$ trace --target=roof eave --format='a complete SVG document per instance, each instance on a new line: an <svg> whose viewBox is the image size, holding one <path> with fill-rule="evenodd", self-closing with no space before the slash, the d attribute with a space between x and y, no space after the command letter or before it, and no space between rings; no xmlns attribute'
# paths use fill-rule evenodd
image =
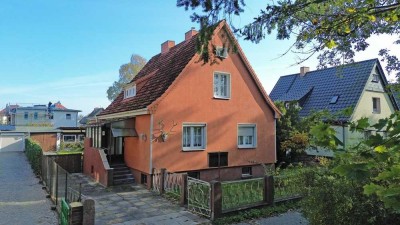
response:
<svg viewBox="0 0 400 225"><path fill-rule="evenodd" d="M136 116L150 114L147 108L142 108L142 109L127 111L115 113L108 114L96 116L99 120L117 119L122 118L134 117Z"/></svg>

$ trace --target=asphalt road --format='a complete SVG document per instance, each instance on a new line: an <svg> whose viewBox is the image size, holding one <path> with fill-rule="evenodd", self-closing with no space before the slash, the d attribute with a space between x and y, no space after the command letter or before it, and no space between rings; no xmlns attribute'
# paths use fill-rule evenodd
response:
<svg viewBox="0 0 400 225"><path fill-rule="evenodd" d="M34 175L29 163L24 153L22 152L0 152L0 225L53 225L58 224L58 218L56 212L51 210L51 201L45 197L45 191L41 189L42 186L38 183L39 181Z"/></svg>

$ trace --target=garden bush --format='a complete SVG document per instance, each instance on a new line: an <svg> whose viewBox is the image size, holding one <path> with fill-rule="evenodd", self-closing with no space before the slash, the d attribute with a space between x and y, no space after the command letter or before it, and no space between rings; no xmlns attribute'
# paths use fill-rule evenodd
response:
<svg viewBox="0 0 400 225"><path fill-rule="evenodd" d="M349 224L353 225L382 224L397 224L400 220L400 215L395 213L389 209L385 208L383 203L376 196L372 195L368 196L363 193L363 184L353 181L338 175L325 168L320 168L314 171L314 180L308 179L308 188L308 193L301 202L301 206L303 214L309 221L311 225L334 225Z"/></svg>
<svg viewBox="0 0 400 225"><path fill-rule="evenodd" d="M39 144L32 140L32 139L29 138L25 140L25 152L28 159L35 174L40 174L41 172L41 164L42 150Z"/></svg>

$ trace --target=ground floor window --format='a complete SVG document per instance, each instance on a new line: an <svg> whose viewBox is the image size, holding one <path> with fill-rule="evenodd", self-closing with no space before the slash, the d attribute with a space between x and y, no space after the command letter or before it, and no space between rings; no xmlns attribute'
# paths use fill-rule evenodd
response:
<svg viewBox="0 0 400 225"><path fill-rule="evenodd" d="M238 127L238 148L255 148L256 146L256 125L254 124L239 124Z"/></svg>
<svg viewBox="0 0 400 225"><path fill-rule="evenodd" d="M252 175L252 167L242 167L242 178L249 177L253 176Z"/></svg>
<svg viewBox="0 0 400 225"><path fill-rule="evenodd" d="M190 177L197 179L200 179L200 172L198 171L189 171L191 172L187 172L189 178Z"/></svg>
<svg viewBox="0 0 400 225"><path fill-rule="evenodd" d="M66 142L76 142L76 135L63 135L63 141Z"/></svg>
<svg viewBox="0 0 400 225"><path fill-rule="evenodd" d="M196 150L200 150L205 149L206 141L206 125L204 124L185 124L187 123L183 124L182 146L184 151Z"/></svg>
<svg viewBox="0 0 400 225"><path fill-rule="evenodd" d="M147 184L147 175L142 173L141 176L141 184Z"/></svg>
<svg viewBox="0 0 400 225"><path fill-rule="evenodd" d="M226 152L217 152L215 153L210 153L208 154L209 160L209 167L215 167L228 166L228 153Z"/></svg>

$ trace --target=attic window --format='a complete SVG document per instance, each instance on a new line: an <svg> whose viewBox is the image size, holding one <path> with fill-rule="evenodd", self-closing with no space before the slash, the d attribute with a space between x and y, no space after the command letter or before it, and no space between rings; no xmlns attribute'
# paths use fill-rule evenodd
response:
<svg viewBox="0 0 400 225"><path fill-rule="evenodd" d="M136 95L136 85L133 86L129 87L128 87L125 89L124 94L124 99L128 98L133 97Z"/></svg>
<svg viewBox="0 0 400 225"><path fill-rule="evenodd" d="M378 83L379 81L379 76L377 74L373 74L373 77L372 82Z"/></svg>
<svg viewBox="0 0 400 225"><path fill-rule="evenodd" d="M333 96L330 102L330 104L336 104L338 100L339 96L337 95L335 96Z"/></svg>
<svg viewBox="0 0 400 225"><path fill-rule="evenodd" d="M216 47L216 56L220 58L227 58L228 56L228 49L224 47L218 47L220 46Z"/></svg>

